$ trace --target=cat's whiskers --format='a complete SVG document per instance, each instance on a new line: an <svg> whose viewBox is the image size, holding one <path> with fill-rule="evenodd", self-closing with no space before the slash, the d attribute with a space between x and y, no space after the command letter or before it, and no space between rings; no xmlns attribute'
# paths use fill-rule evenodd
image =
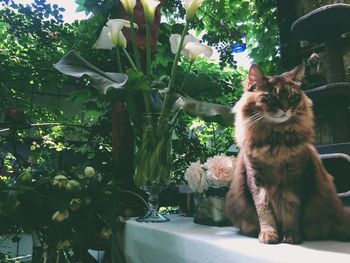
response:
<svg viewBox="0 0 350 263"><path fill-rule="evenodd" d="M259 113L257 113L251 116L247 119L248 126L250 127L256 124L257 122L263 118L265 117Z"/></svg>

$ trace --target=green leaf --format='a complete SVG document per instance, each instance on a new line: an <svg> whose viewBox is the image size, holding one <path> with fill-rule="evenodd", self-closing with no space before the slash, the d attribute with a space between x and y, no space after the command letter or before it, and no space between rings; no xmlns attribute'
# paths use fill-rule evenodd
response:
<svg viewBox="0 0 350 263"><path fill-rule="evenodd" d="M184 97L180 95L175 102L175 107L183 110L191 116L200 118L208 122L215 122L220 124L224 126L232 126L234 118L231 108L220 104L218 104L203 102L188 97Z"/></svg>
<svg viewBox="0 0 350 263"><path fill-rule="evenodd" d="M6 190L2 192L1 193L2 197L2 201L0 205L0 213L5 214L3 215L9 214L18 206L18 202L17 195L18 195L17 191L11 190Z"/></svg>
<svg viewBox="0 0 350 263"><path fill-rule="evenodd" d="M108 88L111 87L117 89L121 89L127 81L129 77L125 74L119 73L104 72L99 69L91 64L80 56L74 51L70 51L56 64L53 65L57 70L67 75L75 77L81 77L87 75L90 77L92 86L97 89L100 93L105 95Z"/></svg>
<svg viewBox="0 0 350 263"><path fill-rule="evenodd" d="M200 98L216 98L222 95L218 83L213 80L206 74L202 73L200 73L197 75L191 74L187 76L183 90L185 94L193 98L199 99ZM185 78L185 75L181 77Z"/></svg>
<svg viewBox="0 0 350 263"><path fill-rule="evenodd" d="M134 69L130 69L126 72L128 76L128 81L126 85L126 88L131 91L137 90L140 91L151 91L151 86L145 75L141 72L133 70Z"/></svg>

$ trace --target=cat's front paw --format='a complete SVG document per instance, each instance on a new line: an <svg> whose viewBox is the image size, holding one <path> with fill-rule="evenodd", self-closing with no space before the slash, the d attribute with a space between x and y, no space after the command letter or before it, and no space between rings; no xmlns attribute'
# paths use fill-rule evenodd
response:
<svg viewBox="0 0 350 263"><path fill-rule="evenodd" d="M259 240L261 243L268 244L275 244L279 243L279 238L277 233L273 231L261 231L259 234Z"/></svg>
<svg viewBox="0 0 350 263"><path fill-rule="evenodd" d="M293 233L288 233L284 234L284 236L282 241L283 243L294 244L298 244L302 243L302 239L300 233L298 233L294 232L296 233L291 232Z"/></svg>

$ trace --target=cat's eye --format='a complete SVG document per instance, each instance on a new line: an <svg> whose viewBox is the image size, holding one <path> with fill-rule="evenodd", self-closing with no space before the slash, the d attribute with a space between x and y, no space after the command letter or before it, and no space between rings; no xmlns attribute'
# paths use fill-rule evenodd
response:
<svg viewBox="0 0 350 263"><path fill-rule="evenodd" d="M296 93L290 96L288 97L290 98L288 98L291 103L294 104L298 102L299 102L300 98L300 94L298 93Z"/></svg>
<svg viewBox="0 0 350 263"><path fill-rule="evenodd" d="M276 104L278 100L277 97L271 94L265 94L263 98L264 101L270 104Z"/></svg>

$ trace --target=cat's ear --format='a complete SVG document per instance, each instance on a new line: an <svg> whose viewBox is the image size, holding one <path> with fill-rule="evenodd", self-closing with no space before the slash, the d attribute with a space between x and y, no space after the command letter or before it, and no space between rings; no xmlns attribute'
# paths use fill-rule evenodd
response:
<svg viewBox="0 0 350 263"><path fill-rule="evenodd" d="M256 87L256 83L259 83L266 79L266 77L265 75L258 65L254 64L252 64L249 70L248 77L247 86L246 90L249 91L254 91L254 90Z"/></svg>
<svg viewBox="0 0 350 263"><path fill-rule="evenodd" d="M288 82L290 82L297 86L301 86L302 83L304 78L305 72L305 67L303 63L296 67L292 70L283 74L283 78Z"/></svg>

